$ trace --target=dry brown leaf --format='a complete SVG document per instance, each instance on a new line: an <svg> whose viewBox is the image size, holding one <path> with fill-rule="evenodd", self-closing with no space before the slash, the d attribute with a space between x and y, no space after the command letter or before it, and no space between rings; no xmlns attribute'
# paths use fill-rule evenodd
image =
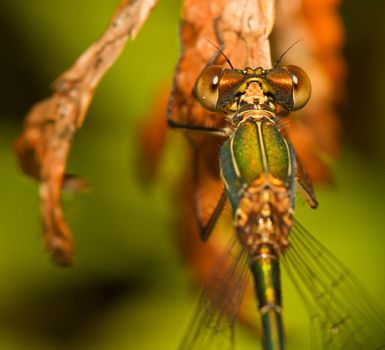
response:
<svg viewBox="0 0 385 350"><path fill-rule="evenodd" d="M49 98L34 105L27 116L23 133L15 142L15 148L21 167L25 173L39 180L39 187L45 247L57 263L64 266L72 264L73 258L73 245L71 232L65 220L60 200L64 174L70 148L76 130L81 127L95 90L101 79L121 53L128 39L133 39L141 28L151 11L156 4L158 0L125 0L120 3L108 27L100 39L93 43L79 58L70 69L64 72L57 80L54 85L54 94Z"/></svg>

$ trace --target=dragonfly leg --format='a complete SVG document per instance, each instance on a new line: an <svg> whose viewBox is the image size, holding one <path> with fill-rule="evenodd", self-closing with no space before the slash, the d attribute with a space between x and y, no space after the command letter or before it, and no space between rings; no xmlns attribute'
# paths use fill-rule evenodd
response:
<svg viewBox="0 0 385 350"><path fill-rule="evenodd" d="M296 187L299 191L304 199L309 205L312 209L317 208L318 204L309 175L307 173L303 167L298 157L296 155L296 166L295 183Z"/></svg>
<svg viewBox="0 0 385 350"><path fill-rule="evenodd" d="M192 159L193 165L192 171L193 179L193 197L196 222L200 237L204 241L208 240L213 231L218 220L220 218L226 204L227 197L222 179L221 180L218 166L212 163L208 164L208 159L215 159L218 155L218 146L221 142L218 137L216 141L213 137L210 141L198 146L193 147Z"/></svg>
<svg viewBox="0 0 385 350"><path fill-rule="evenodd" d="M181 122L173 120L172 118L168 118L167 121L169 127L175 129L177 129L185 131L190 131L206 133L213 135L221 136L225 137L229 135L231 129L227 128L219 128L207 127L194 124L186 123Z"/></svg>
<svg viewBox="0 0 385 350"><path fill-rule="evenodd" d="M223 191L221 196L216 205L208 221L204 224L202 220L198 214L197 217L197 222L200 235L201 239L205 241L209 238L217 221L221 214L223 209L226 202L227 197L225 191Z"/></svg>

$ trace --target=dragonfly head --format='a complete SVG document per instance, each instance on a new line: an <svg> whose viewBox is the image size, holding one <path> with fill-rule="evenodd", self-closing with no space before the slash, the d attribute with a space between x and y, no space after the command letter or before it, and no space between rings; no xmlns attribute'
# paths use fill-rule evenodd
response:
<svg viewBox="0 0 385 350"><path fill-rule="evenodd" d="M280 116L284 116L289 112L303 108L309 100L311 93L311 84L308 76L302 68L295 66L289 65L282 67L277 67L267 70L260 67L256 68L250 68L248 67L243 70L235 69L229 69L219 65L210 65L203 70L196 82L194 89L194 95L203 107L210 111L221 111L227 113L233 113L241 107L240 104L245 100L250 104L259 104L261 109L268 109ZM252 83L258 83L261 93L247 99L243 98Z"/></svg>

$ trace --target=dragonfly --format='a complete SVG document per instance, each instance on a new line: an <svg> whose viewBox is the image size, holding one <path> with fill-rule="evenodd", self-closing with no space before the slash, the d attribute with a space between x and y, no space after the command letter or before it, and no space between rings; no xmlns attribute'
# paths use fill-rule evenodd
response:
<svg viewBox="0 0 385 350"><path fill-rule="evenodd" d="M224 126L214 128L168 119L168 126L182 130L205 133L225 138L219 150L219 167L224 189L208 221L199 225L201 239L205 241L209 239L226 206L230 206L234 234L224 257L215 269L218 273L203 290L195 316L180 346L179 350L206 349L232 349L234 345L234 327L248 278L252 276L261 324L262 348L266 350L285 350L285 339L282 310L281 265L284 265L302 300L310 318L312 349L347 349L370 350L385 349L385 320L383 312L345 265L341 262L294 218L295 194L299 192L312 209L318 205L311 182L284 131L285 122L290 112L303 108L311 97L311 82L306 72L298 66L288 65L281 67L279 61L270 69L247 67L243 69L235 69L228 58L222 53L230 67L209 63L196 80L193 95L206 110L219 113L224 120ZM233 264L227 264L229 255Z"/></svg>

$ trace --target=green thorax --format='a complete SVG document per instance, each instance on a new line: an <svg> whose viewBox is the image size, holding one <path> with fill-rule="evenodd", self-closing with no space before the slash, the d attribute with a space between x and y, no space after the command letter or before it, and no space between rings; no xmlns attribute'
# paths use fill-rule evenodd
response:
<svg viewBox="0 0 385 350"><path fill-rule="evenodd" d="M291 189L293 180L294 166L294 157L290 146L280 132L276 125L266 119L255 119L251 117L239 125L230 139L223 144L220 154L220 163L223 179L226 185L226 189L234 211L238 206L240 197L244 188L264 174L266 178L273 177L281 181Z"/></svg>

